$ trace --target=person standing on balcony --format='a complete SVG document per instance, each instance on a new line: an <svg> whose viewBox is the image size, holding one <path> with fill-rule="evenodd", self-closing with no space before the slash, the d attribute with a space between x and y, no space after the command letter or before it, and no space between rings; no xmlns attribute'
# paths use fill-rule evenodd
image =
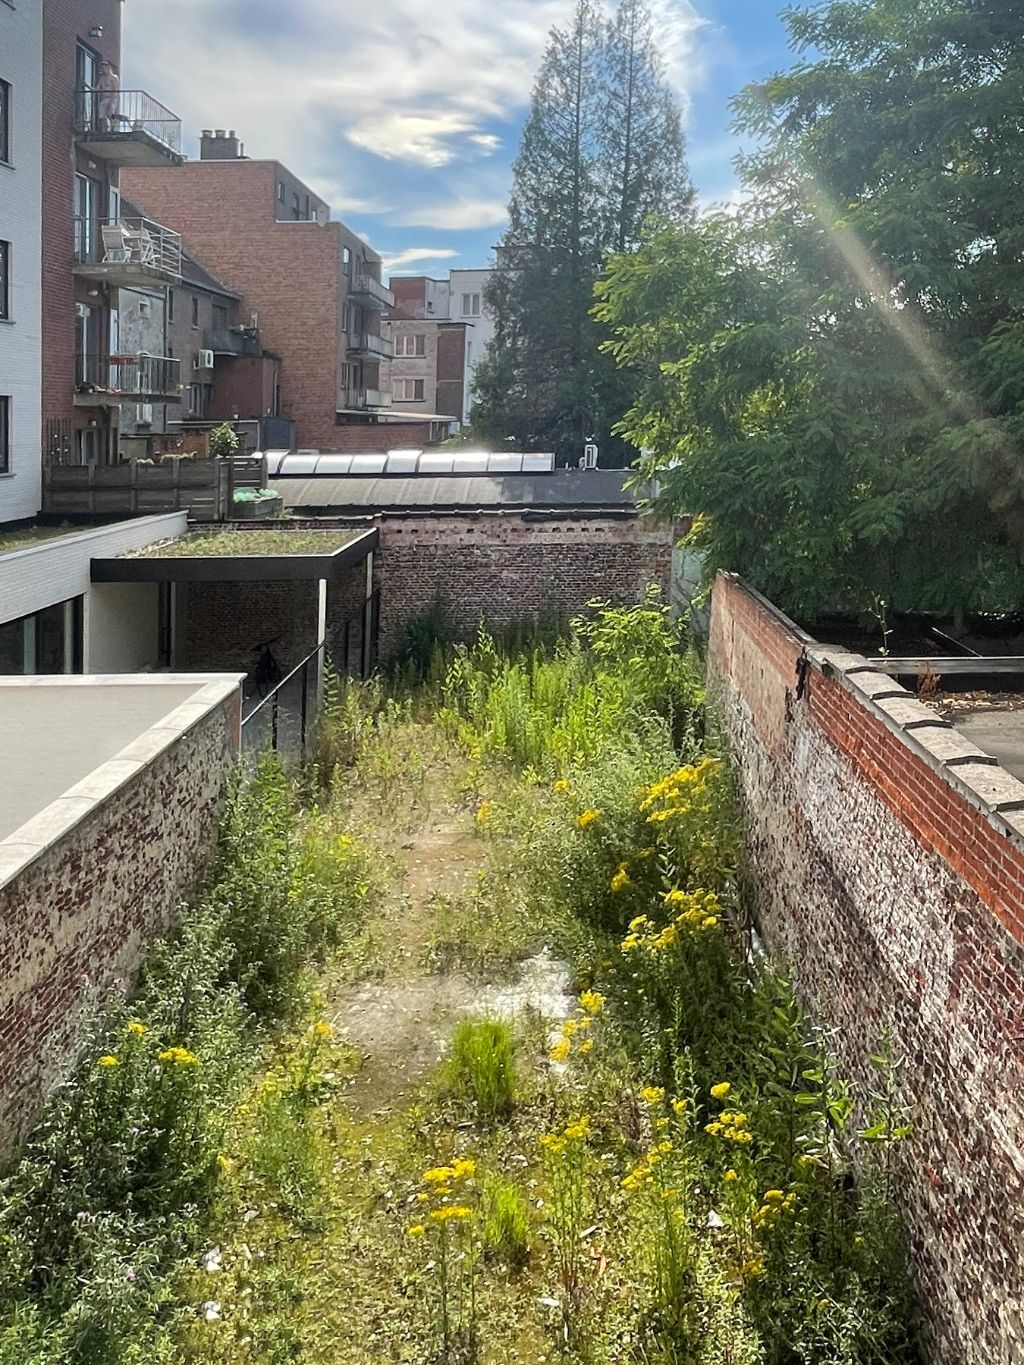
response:
<svg viewBox="0 0 1024 1365"><path fill-rule="evenodd" d="M95 88L97 95L99 128L104 131L114 129L119 117L118 111L119 95L119 78L116 70L112 63L103 61Z"/></svg>

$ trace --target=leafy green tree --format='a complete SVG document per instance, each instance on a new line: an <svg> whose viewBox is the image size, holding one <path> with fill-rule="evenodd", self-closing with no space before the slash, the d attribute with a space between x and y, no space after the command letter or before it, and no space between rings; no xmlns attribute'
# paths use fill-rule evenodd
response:
<svg viewBox="0 0 1024 1365"><path fill-rule="evenodd" d="M1017 189L1024 169L1019 117L1024 104L1024 8L978 0L837 0L786 16L796 48L816 57L745 91L736 102L739 127L758 141L740 169L751 200L738 215L652 235L638 256L617 258L600 288L597 318L615 331L611 354L644 376L644 391L623 424L623 434L647 450L642 467L660 480L664 508L698 514L694 540L706 549L709 569L736 568L791 610L810 616L834 610L864 611L878 596L897 607L950 611L1015 606L1021 601L1024 534L1024 349L1022 245Z"/></svg>
<svg viewBox="0 0 1024 1365"><path fill-rule="evenodd" d="M497 325L495 339L477 371L473 427L495 444L509 438L526 449L553 449L562 460L577 461L587 438L595 438L608 448L611 428L632 400L628 381L599 349L604 335L590 313L593 287L611 250L635 244L642 221L650 212L677 213L689 203L679 114L662 76L646 10L640 0L624 0L618 18L609 26L595 0L577 0L568 26L554 28L539 72L514 171L508 225L497 251L498 270L487 297Z"/></svg>

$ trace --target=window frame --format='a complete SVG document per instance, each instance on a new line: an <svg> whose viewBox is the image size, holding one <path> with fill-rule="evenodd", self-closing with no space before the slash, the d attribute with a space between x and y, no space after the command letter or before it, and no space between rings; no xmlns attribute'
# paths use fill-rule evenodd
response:
<svg viewBox="0 0 1024 1365"><path fill-rule="evenodd" d="M403 402L425 402L425 379L408 377L395 380L396 386L403 386L403 391L401 395L396 395L396 401ZM412 385L412 395L408 393L408 387Z"/></svg>
<svg viewBox="0 0 1024 1365"><path fill-rule="evenodd" d="M0 164L7 166L13 165L13 101L12 86L9 81L0 79Z"/></svg>
<svg viewBox="0 0 1024 1365"><path fill-rule="evenodd" d="M200 325L200 302L198 294L193 293L191 296L191 325L192 329L198 330Z"/></svg>
<svg viewBox="0 0 1024 1365"><path fill-rule="evenodd" d="M13 405L11 395L0 395L0 476L6 476L12 474L11 463L11 414Z"/></svg>
<svg viewBox="0 0 1024 1365"><path fill-rule="evenodd" d="M8 240L0 239L0 321L11 322L11 273L12 245Z"/></svg>

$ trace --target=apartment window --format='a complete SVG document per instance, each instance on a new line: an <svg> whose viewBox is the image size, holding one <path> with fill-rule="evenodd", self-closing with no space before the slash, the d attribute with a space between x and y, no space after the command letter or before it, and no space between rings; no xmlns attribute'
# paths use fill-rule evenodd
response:
<svg viewBox="0 0 1024 1365"><path fill-rule="evenodd" d="M187 400L189 418L203 419L208 418L212 399L212 384L195 383L188 386L187 391Z"/></svg>
<svg viewBox="0 0 1024 1365"><path fill-rule="evenodd" d="M292 214L293 220L298 221L302 218L300 194L293 191L292 202Z"/></svg>
<svg viewBox="0 0 1024 1365"><path fill-rule="evenodd" d="M0 474L10 473L10 420L11 398L6 396L0 396Z"/></svg>
<svg viewBox="0 0 1024 1365"><path fill-rule="evenodd" d="M215 330L226 331L228 327L228 311L225 305L212 304L212 325Z"/></svg>
<svg viewBox="0 0 1024 1365"><path fill-rule="evenodd" d="M11 246L9 242L0 239L0 319L10 319L10 276Z"/></svg>
<svg viewBox="0 0 1024 1365"><path fill-rule="evenodd" d="M10 163L12 156L12 125L11 102L11 87L9 83L0 80L0 161Z"/></svg>
<svg viewBox="0 0 1024 1365"><path fill-rule="evenodd" d="M394 381L395 399L403 402L424 401L425 395L425 381L421 379L406 379Z"/></svg>
<svg viewBox="0 0 1024 1365"><path fill-rule="evenodd" d="M351 311L350 306L347 302L342 305L342 329L344 333L350 332L351 316Z"/></svg>
<svg viewBox="0 0 1024 1365"><path fill-rule="evenodd" d="M198 329L200 320L200 307L198 295L192 295L191 300L191 326Z"/></svg>
<svg viewBox="0 0 1024 1365"><path fill-rule="evenodd" d="M351 252L349 248L345 246L342 251L342 260L343 272L347 277L351 276L352 261Z"/></svg>
<svg viewBox="0 0 1024 1365"><path fill-rule="evenodd" d="M175 292L173 288L168 288L167 293L167 319L168 323L173 323L174 319L174 314Z"/></svg>
<svg viewBox="0 0 1024 1365"><path fill-rule="evenodd" d="M395 341L395 355L407 357L423 357L425 353L425 336L422 334L398 336Z"/></svg>
<svg viewBox="0 0 1024 1365"><path fill-rule="evenodd" d="M309 221L311 216L310 211L310 196L306 193L304 200L304 216L305 220Z"/></svg>
<svg viewBox="0 0 1024 1365"><path fill-rule="evenodd" d="M74 598L48 607L36 613L0 624L0 675L19 676L38 674L56 675L82 671L82 598Z"/></svg>
<svg viewBox="0 0 1024 1365"><path fill-rule="evenodd" d="M283 204L286 198L286 188L283 181L279 181L278 184L277 193L278 201Z"/></svg>
<svg viewBox="0 0 1024 1365"><path fill-rule="evenodd" d="M480 293L464 293L462 296L462 316L479 316L481 312L481 297Z"/></svg>

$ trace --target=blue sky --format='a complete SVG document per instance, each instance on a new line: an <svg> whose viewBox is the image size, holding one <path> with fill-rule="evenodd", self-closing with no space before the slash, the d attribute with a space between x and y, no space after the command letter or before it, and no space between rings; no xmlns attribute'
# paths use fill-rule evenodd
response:
<svg viewBox="0 0 1024 1365"><path fill-rule="evenodd" d="M187 153L195 156L201 127L235 128L252 156L280 159L334 205L334 212L382 252L388 272L445 274L449 267L483 267L502 228L511 170L536 68L550 27L568 14L572 0L382 0L375 6L355 0L172 0L174 23L169 25L167 0L134 0L124 8L124 86L146 88L184 118ZM727 199L736 190L731 161L738 143L729 130L729 98L747 82L790 64L785 31L770 0L651 0L671 79L685 111L692 176L704 205Z"/></svg>

